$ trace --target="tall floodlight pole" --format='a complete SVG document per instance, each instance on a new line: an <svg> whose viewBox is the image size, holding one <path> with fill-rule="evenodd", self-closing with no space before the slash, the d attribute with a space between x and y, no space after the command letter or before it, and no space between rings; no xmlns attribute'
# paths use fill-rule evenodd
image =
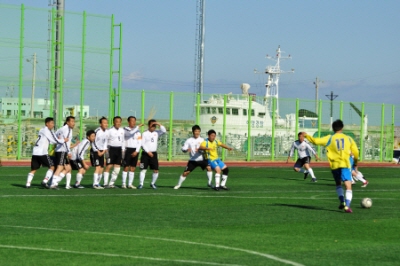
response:
<svg viewBox="0 0 400 266"><path fill-rule="evenodd" d="M315 96L315 111L318 116L318 96L319 84L324 82L320 80L319 81L318 77L316 77L316 81L314 82L315 86L316 93Z"/></svg>
<svg viewBox="0 0 400 266"><path fill-rule="evenodd" d="M334 95L333 92L332 90L330 95L325 95L330 101L330 123L332 126L333 118L333 100L337 98L338 96L339 95Z"/></svg>
<svg viewBox="0 0 400 266"><path fill-rule="evenodd" d="M32 61L31 59L27 59L27 62L32 62L33 66L32 86L31 104L31 112L30 117L33 118L34 118L34 97L35 89L36 71L36 63L38 63L36 59L36 53L34 53Z"/></svg>
<svg viewBox="0 0 400 266"><path fill-rule="evenodd" d="M63 48L62 50L63 42L63 27L62 27L64 15L64 0L57 0L57 16L55 24L56 29L55 52L54 77L54 106L53 104L54 121L56 126L61 125L62 115L62 101L61 103L62 95L62 79L63 75L62 73L63 69L62 64L62 56Z"/></svg>
<svg viewBox="0 0 400 266"><path fill-rule="evenodd" d="M195 76L195 92L201 94L201 102L202 100L203 90L204 68L204 57L205 25L205 0L198 0L197 9L197 29L196 36L197 34L196 43L196 53Z"/></svg>

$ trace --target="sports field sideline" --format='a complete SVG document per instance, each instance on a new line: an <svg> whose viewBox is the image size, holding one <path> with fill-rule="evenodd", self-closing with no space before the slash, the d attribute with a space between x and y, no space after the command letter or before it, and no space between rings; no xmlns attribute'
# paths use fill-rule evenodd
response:
<svg viewBox="0 0 400 266"><path fill-rule="evenodd" d="M204 172L196 169L178 190L173 190L185 163L180 161L180 167L161 167L157 190L150 189L149 184L151 178L147 175L144 190L117 189L99 190L91 189L92 169L87 173L82 182L85 189L64 190L62 182L58 191L40 188L41 175L45 173L44 169L39 170L29 190L24 188L29 166L7 167L4 160L0 180L0 256L2 265L238 265L396 265L400 258L400 241L398 237L400 226L400 170L398 166L388 167L367 167L360 162L359 167L371 184L362 189L360 184L354 184L353 213L349 214L339 210L334 185L329 168L322 163L312 163L318 182L313 184L291 169L292 163L278 166L231 167L228 185L231 191L214 191L206 186L207 179ZM359 201L366 196L374 201L371 209L360 208ZM120 177L115 184L120 187Z"/></svg>

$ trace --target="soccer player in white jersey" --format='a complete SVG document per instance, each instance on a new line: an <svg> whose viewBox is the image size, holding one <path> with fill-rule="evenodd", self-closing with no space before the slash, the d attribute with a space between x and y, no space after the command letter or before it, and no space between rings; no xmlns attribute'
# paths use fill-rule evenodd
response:
<svg viewBox="0 0 400 266"><path fill-rule="evenodd" d="M310 174L312 178L311 182L317 182L317 178L316 178L312 169L310 166L311 158L310 151L315 156L316 160L319 160L318 156L314 150L308 143L304 141L304 136L302 132L298 132L298 140L294 141L290 150L290 152L286 163L288 163L291 156L292 157L296 148L298 153L298 158L293 168L295 172L304 173L304 179L306 179L308 175L309 174ZM302 168L304 167L305 169Z"/></svg>
<svg viewBox="0 0 400 266"><path fill-rule="evenodd" d="M71 141L73 132L72 131L75 125L75 118L72 116L68 116L65 123L60 129L56 131L56 136L59 138L68 138L69 140L62 144L57 144L55 151L56 159L56 169L53 176L52 184L52 188L57 188L58 184L63 178L66 174L66 184L65 188L70 190L71 172L71 168L69 162L71 155L70 146L71 148Z"/></svg>
<svg viewBox="0 0 400 266"><path fill-rule="evenodd" d="M200 137L201 129L198 125L194 125L192 128L193 137L186 140L182 148L183 153L189 152L190 158L185 169L183 173L180 177L178 183L173 189L179 189L186 178L195 168L200 167L203 169L201 170L207 169L208 185L210 187L212 187L212 172L211 168L208 164L208 160L204 158L202 150L199 150L199 148L204 139Z"/></svg>
<svg viewBox="0 0 400 266"><path fill-rule="evenodd" d="M26 188L31 188L31 183L36 172L42 165L49 168L46 174L45 180L50 179L53 174L54 170L54 164L50 157L48 153L49 144L61 144L69 141L69 138L58 139L52 130L53 130L54 126L54 122L53 118L49 117L45 119L45 127L39 130L38 137L33 148L31 163L31 170L27 177ZM42 186L46 186L46 184L42 182Z"/></svg>
<svg viewBox="0 0 400 266"><path fill-rule="evenodd" d="M352 180L352 184L355 184L357 180L358 181L360 181L364 184L360 187L368 187L366 186L370 183L365 179L364 178L363 174L359 171L357 165L354 161L354 157L351 153L350 160L351 170Z"/></svg>
<svg viewBox="0 0 400 266"><path fill-rule="evenodd" d="M108 130L109 134L108 143L108 152L106 160L106 168L103 174L104 176L104 188L115 188L114 184L117 179L120 169L122 161L122 158L124 158L125 150L125 141L124 130L121 126L122 120L120 116L113 117L113 127ZM113 169L111 176L110 182L108 182L110 172L112 167Z"/></svg>
<svg viewBox="0 0 400 266"><path fill-rule="evenodd" d="M94 141L91 146L90 156L91 164L95 169L93 177L93 188L98 189L103 189L100 183L102 177L104 166L104 156L107 150L108 140L108 122L107 118L103 117L99 119L100 126L95 130L96 136Z"/></svg>
<svg viewBox="0 0 400 266"><path fill-rule="evenodd" d="M89 168L89 166L84 159L86 151L87 151L91 144L95 139L96 135L94 130L89 130L86 134L86 138L82 140L79 144L72 149L72 154L71 158L70 163L72 170L78 170L78 172L76 176L76 181L73 187L81 189L85 187L80 185L82 178L85 173Z"/></svg>
<svg viewBox="0 0 400 266"><path fill-rule="evenodd" d="M148 129L142 135L142 149L143 149L140 161L140 170L141 168L140 177L140 183L137 189L142 189L143 187L146 172L149 166L152 171L153 169L152 181L150 185L152 189L157 189L156 184L155 184L158 178L159 172L159 167L157 151L158 140L160 136L166 133L165 127L160 124L153 119L148 121ZM160 129L156 130L157 124Z"/></svg>
<svg viewBox="0 0 400 266"><path fill-rule="evenodd" d="M136 127L136 117L130 115L127 120L128 122L128 126L124 128L125 136L124 134L125 140L125 145L126 149L125 156L123 159L123 163L124 167L122 174L122 188L125 189L126 187L126 180L129 174L128 184L128 188L133 189L137 188L133 185L134 177L134 172L137 164L142 141L141 134L138 128L144 125L142 124Z"/></svg>

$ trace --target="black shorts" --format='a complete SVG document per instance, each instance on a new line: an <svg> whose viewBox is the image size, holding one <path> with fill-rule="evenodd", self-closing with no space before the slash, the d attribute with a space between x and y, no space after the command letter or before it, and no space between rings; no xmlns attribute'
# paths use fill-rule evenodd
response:
<svg viewBox="0 0 400 266"><path fill-rule="evenodd" d="M84 168L83 165L82 161L78 159L76 160L70 160L70 163L72 170L79 170L83 168Z"/></svg>
<svg viewBox="0 0 400 266"><path fill-rule="evenodd" d="M132 152L133 154L136 150L136 148L127 148L125 154L124 162L124 166L127 166L136 167L137 165L139 154L138 154L134 157L132 157Z"/></svg>
<svg viewBox="0 0 400 266"><path fill-rule="evenodd" d="M66 152L57 152L55 153L56 161L56 165L62 165L60 166L66 165L70 164L69 163L68 153Z"/></svg>
<svg viewBox="0 0 400 266"><path fill-rule="evenodd" d="M90 156L91 165L94 167L100 166L100 167L104 168L104 155L100 156L99 156L97 151L92 151L91 149ZM102 152L101 150L100 152Z"/></svg>
<svg viewBox="0 0 400 266"><path fill-rule="evenodd" d="M51 168L49 167L54 166L54 162L53 161L50 157L49 155L32 155L31 164L31 170L38 170L42 165Z"/></svg>
<svg viewBox="0 0 400 266"><path fill-rule="evenodd" d="M140 163L140 169L147 169L150 165L150 169L153 170L157 170L159 169L158 158L157 152L153 152L153 157L151 157L144 151L143 151L141 156Z"/></svg>
<svg viewBox="0 0 400 266"><path fill-rule="evenodd" d="M206 169L208 165L208 160L198 161L191 161L189 160L185 169L184 172L188 172L186 171L192 172L195 168L200 167L201 167L202 170Z"/></svg>
<svg viewBox="0 0 400 266"><path fill-rule="evenodd" d="M300 158L297 160L294 166L294 168L299 168L303 167L304 164L309 164L311 161L311 157L309 156L305 157L304 157L300 159Z"/></svg>
<svg viewBox="0 0 400 266"><path fill-rule="evenodd" d="M106 165L114 164L119 165L121 165L122 161L122 148L120 147L109 147L108 151L109 157L106 162Z"/></svg>

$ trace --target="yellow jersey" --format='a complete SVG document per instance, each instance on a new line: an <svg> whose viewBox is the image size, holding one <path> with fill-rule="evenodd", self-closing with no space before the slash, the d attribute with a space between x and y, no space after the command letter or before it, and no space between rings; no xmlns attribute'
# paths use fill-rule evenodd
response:
<svg viewBox="0 0 400 266"><path fill-rule="evenodd" d="M212 149L210 150L206 150L204 151L205 159L207 159L213 161L219 158L218 155L218 147L222 145L223 144L219 141L215 140L212 142L207 139L201 143L201 147L204 147Z"/></svg>
<svg viewBox="0 0 400 266"><path fill-rule="evenodd" d="M351 168L350 159L350 154L354 154L354 160L357 161L359 156L359 152L357 146L355 142L351 137L346 135L342 133L334 133L336 134L326 136L321 138L315 138L310 135L306 135L307 140L316 145L321 145L326 147L327 151L327 156L332 170L340 168Z"/></svg>

